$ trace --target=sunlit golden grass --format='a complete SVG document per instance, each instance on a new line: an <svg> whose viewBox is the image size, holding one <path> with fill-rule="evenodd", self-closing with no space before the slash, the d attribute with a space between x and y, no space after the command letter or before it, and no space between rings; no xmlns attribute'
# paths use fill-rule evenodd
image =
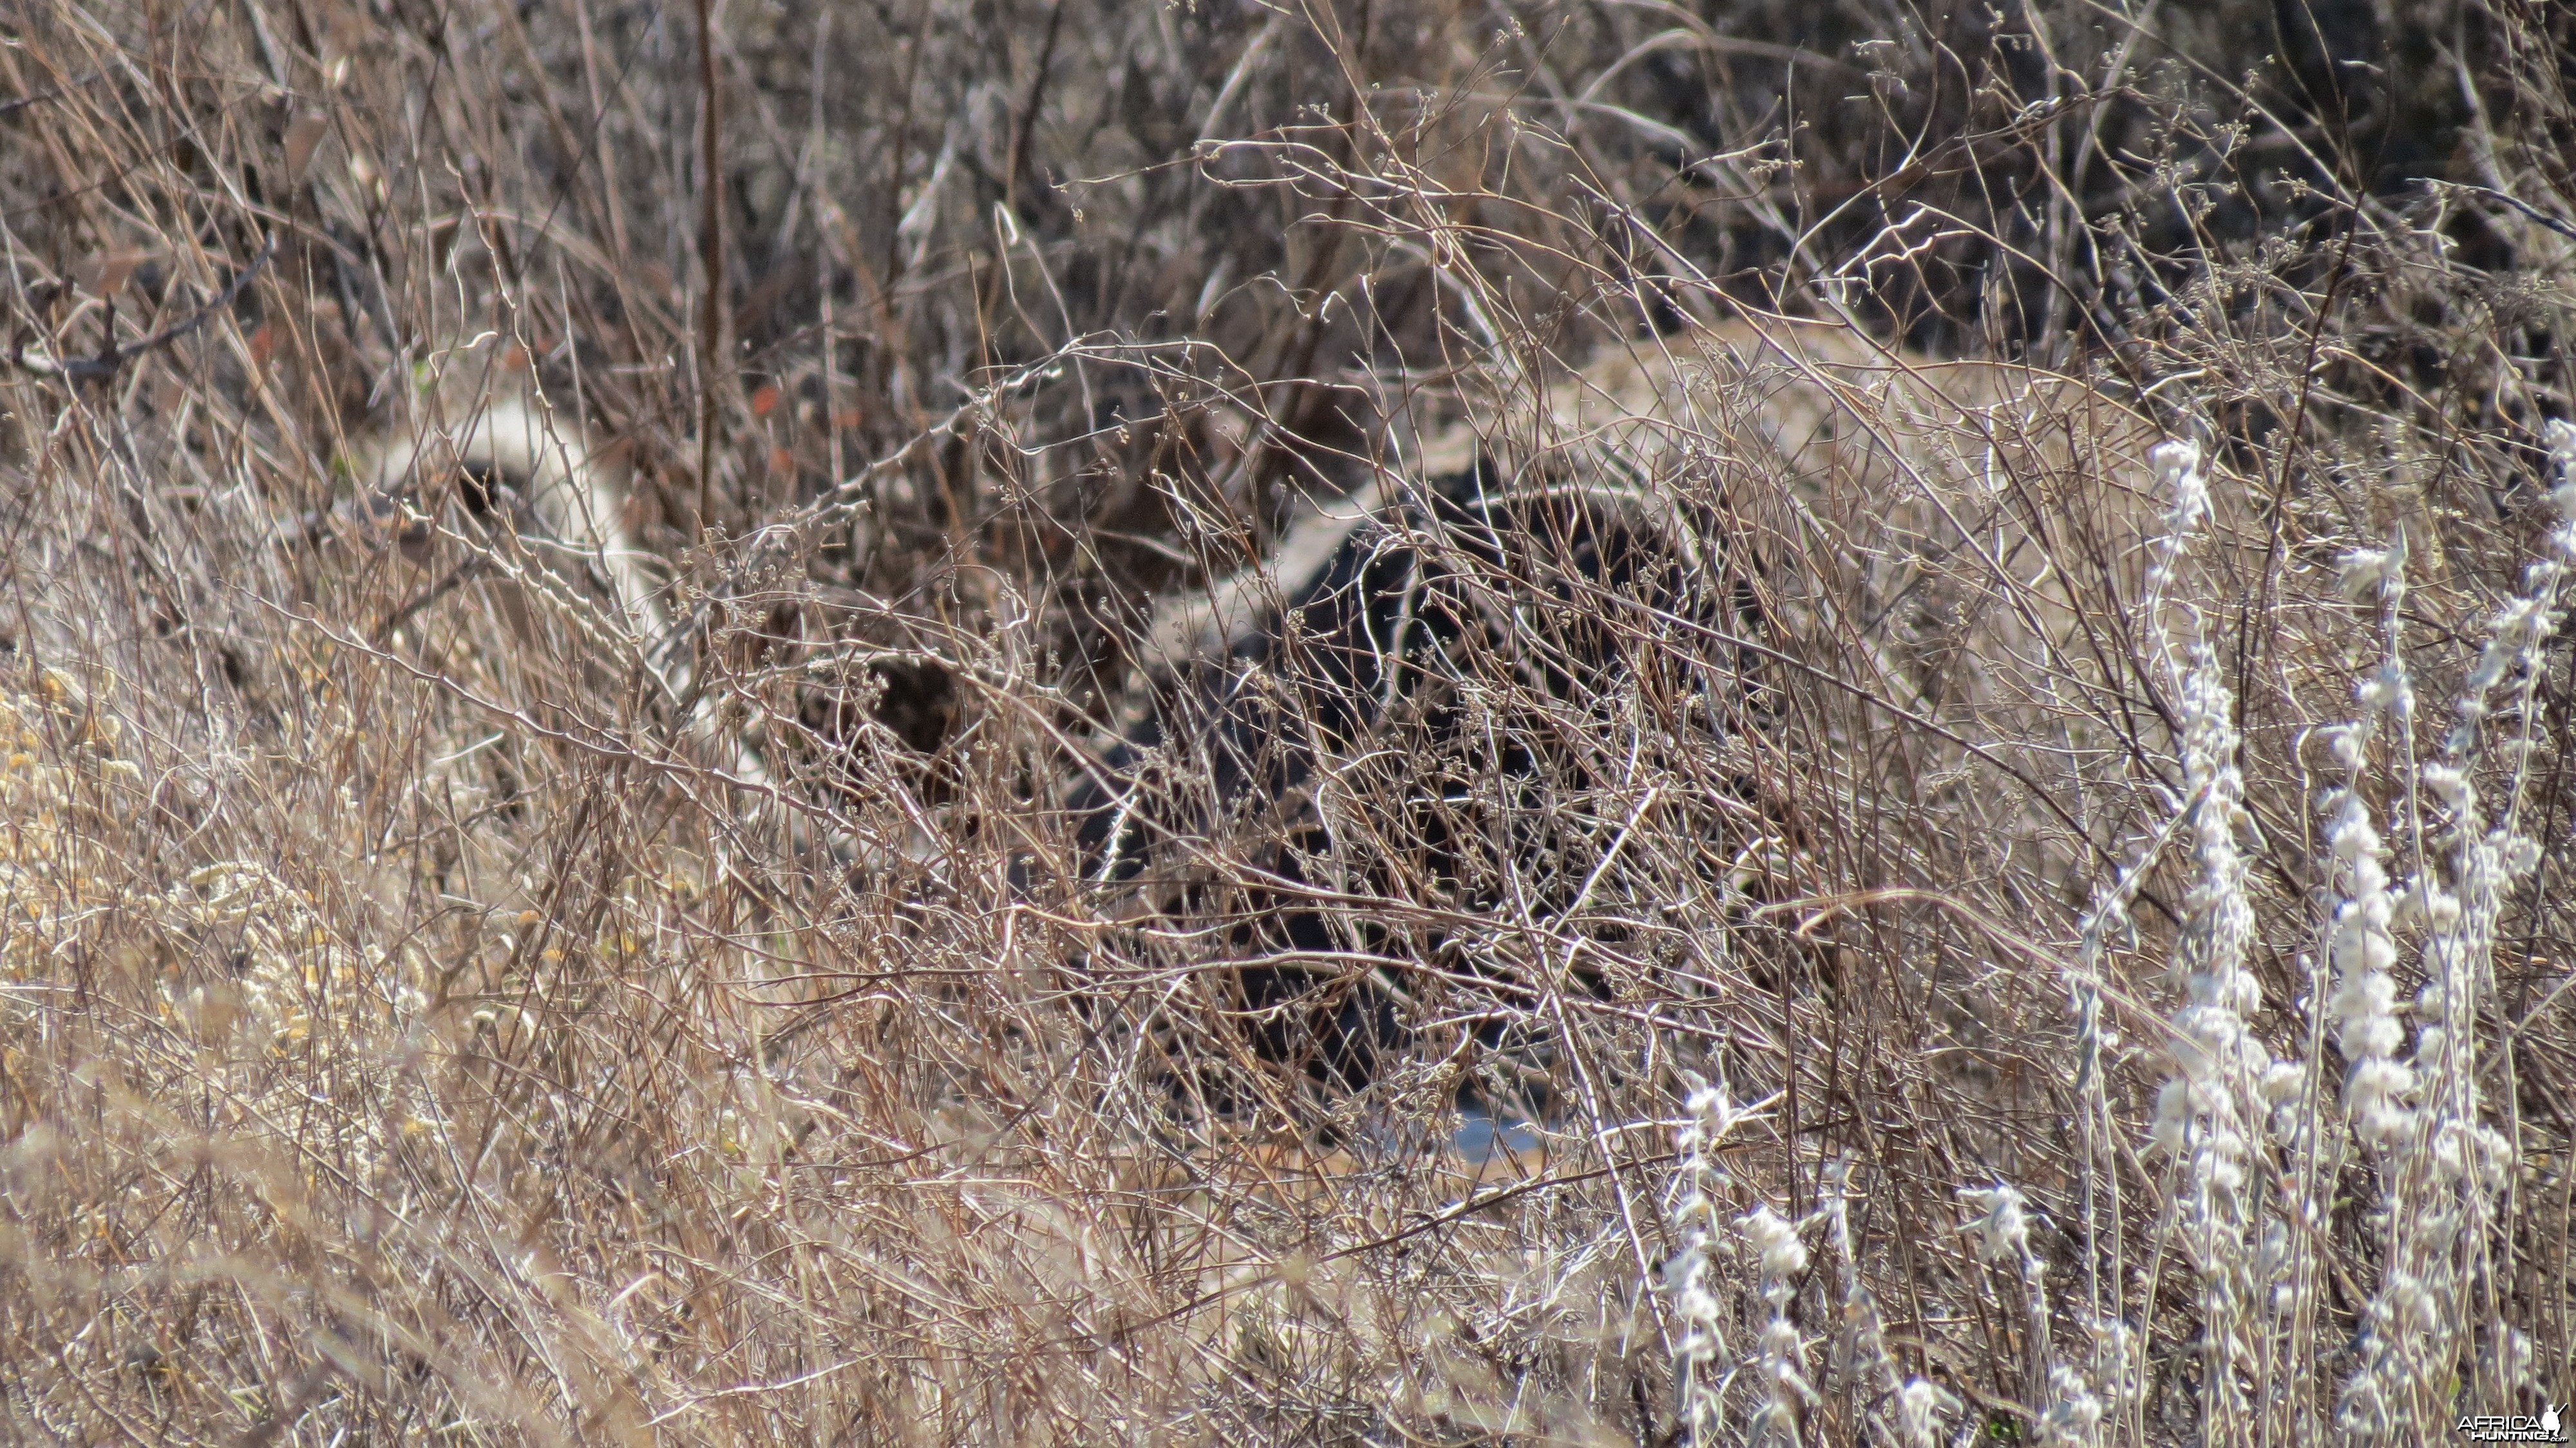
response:
<svg viewBox="0 0 2576 1448"><path fill-rule="evenodd" d="M2302 20L2256 5L1925 13L1898 5L1387 6L501 7L35 4L0 27L0 1417L13 1441L295 1443L2413 1443L2570 1397L2569 662L2562 613L2573 216L2569 21L2539 0L2427 0ZM495 417L548 461L491 468Z"/></svg>

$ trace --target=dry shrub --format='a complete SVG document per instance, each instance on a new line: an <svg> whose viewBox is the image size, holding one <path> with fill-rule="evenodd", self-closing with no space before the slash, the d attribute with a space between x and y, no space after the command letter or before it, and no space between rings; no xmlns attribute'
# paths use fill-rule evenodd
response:
<svg viewBox="0 0 2576 1448"><path fill-rule="evenodd" d="M2231 1442L2418 1441L2570 1396L2569 655L2556 635L2567 443L2575 29L2538 0L2344 6L1386 5L509 6L33 4L0 18L5 703L0 726L0 1421L43 1441ZM511 476L451 468L492 400L545 413L647 561L638 572ZM1336 544L1338 595L1245 574L1354 494L1380 506ZM1244 657L1175 663L1169 619L1242 617ZM1385 648L1351 632L1396 597L1425 604Z"/></svg>

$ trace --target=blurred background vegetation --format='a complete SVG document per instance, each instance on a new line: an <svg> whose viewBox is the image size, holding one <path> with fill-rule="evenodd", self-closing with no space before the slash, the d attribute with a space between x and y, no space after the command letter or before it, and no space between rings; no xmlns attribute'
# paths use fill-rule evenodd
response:
<svg viewBox="0 0 2576 1448"><path fill-rule="evenodd" d="M2360 1158L2315 1234L2334 1290L2259 1413L2227 1419L2196 1345L2205 1301L2151 1279L2117 1335L2070 1304L2025 1315L2023 1279L1962 1238L1960 1192L2024 1182L2056 1282L2085 1281L2094 1165L2076 1053L2111 1049L2108 1241L2160 1244L2163 1170L2138 1156L2163 1066L2149 1026L2121 1054L2069 1023L2068 984L1932 898L1960 901L2061 961L2083 948L2088 906L2173 811L2180 713L2131 619L2104 607L2095 735L1987 736L1977 711L1871 713L1868 660L1797 651L1764 763L1726 763L1768 824L1708 826L1732 872L1620 852L1628 801L1577 800L1561 872L1635 917L1586 932L1656 966L1583 994L1500 966L1432 1014L1496 1051L1406 1056L1358 1091L1330 1090L1247 1049L1238 900L1145 919L1094 889L1069 786L1171 701L1137 651L1154 603L1257 561L1319 500L1397 475L1490 396L1737 313L1827 321L1911 353L2029 364L2206 451L2230 536L2194 609L2233 689L2260 852L2262 1035L2317 1058L2315 726L2344 717L2379 648L2332 566L2403 529L2420 582L2402 618L2429 696L2455 686L2544 533L2548 419L2569 417L2576 213L2576 13L2550 0L1143 1L24 0L0 21L0 639L10 683L0 1080L0 1415L15 1441L1678 1442L1686 1432L1658 1275L1679 1103L1710 1073L1765 1101L1737 1174L1800 1219L1850 1195L1858 1255L1795 1286L1818 1364L1800 1440L2028 1442L2051 1434L2052 1364L2130 1362L2092 1433L2109 1442L2308 1441L2331 1420L2387 1260ZM2569 898L2553 863L2507 909L2486 1014L2485 1107L2515 1154L2475 1275L2400 1438L2487 1388L2567 1396ZM622 520L668 582L669 637L602 645L596 600L486 587L528 558L455 520L472 488L411 500L446 531L406 549L368 470L387 439L450 431L487 395L535 390L632 495ZM2564 648L2537 669L2528 828L2556 860L2575 798ZM2188 882L2163 868L2110 987L2153 1019ZM653 685L675 658L768 773L729 780ZM1888 1315L1878 1353L1949 1405L1920 1440L1839 1325L1855 1301ZM1454 1151L1460 1093L1531 1105L1532 1159ZM1171 1083L1228 1075L1270 1114L1183 1109ZM2002 840L1957 793L2018 793Z"/></svg>

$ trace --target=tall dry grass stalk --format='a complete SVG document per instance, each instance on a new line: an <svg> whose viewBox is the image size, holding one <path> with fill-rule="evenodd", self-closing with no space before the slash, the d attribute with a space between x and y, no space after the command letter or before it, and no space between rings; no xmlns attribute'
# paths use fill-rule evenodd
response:
<svg viewBox="0 0 2576 1448"><path fill-rule="evenodd" d="M37 1L0 18L0 1425L24 1442L2418 1443L2571 1398L2569 761L2576 21L2540 0L2292 7L1317 3L571 6ZM491 438L545 435L552 462L498 467Z"/></svg>

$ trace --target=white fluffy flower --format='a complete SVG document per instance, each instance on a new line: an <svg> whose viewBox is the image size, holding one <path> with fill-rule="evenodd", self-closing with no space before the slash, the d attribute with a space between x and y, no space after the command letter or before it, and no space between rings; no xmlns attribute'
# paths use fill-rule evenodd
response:
<svg viewBox="0 0 2576 1448"><path fill-rule="evenodd" d="M1788 1280L1806 1268L1808 1255L1795 1226L1765 1203L1738 1219L1738 1227L1759 1258L1759 1269L1766 1298L1776 1290L1786 1291L1790 1285Z"/></svg>
<svg viewBox="0 0 2576 1448"><path fill-rule="evenodd" d="M1983 1214L1962 1228L1981 1237L1980 1254L1987 1261L2020 1263L2029 1257L2028 1232L2029 1228L2025 1199L2019 1190L2008 1184L2000 1183L1988 1188L1961 1188L1957 1194L1961 1201Z"/></svg>
<svg viewBox="0 0 2576 1448"><path fill-rule="evenodd" d="M2550 419L2545 426L2544 436L2562 481L2548 496L2571 524L2576 524L2576 425L2562 419Z"/></svg>
<svg viewBox="0 0 2576 1448"><path fill-rule="evenodd" d="M1939 1441L1939 1418L1959 1405L1957 1398L1930 1382L1919 1377L1908 1380L1896 1395L1896 1418L1899 1438L1906 1448L1935 1448Z"/></svg>
<svg viewBox="0 0 2576 1448"><path fill-rule="evenodd" d="M2358 602L2382 592L2392 578L2402 576L2402 556L2392 549L2357 549L2346 553L2338 561L2338 581L2346 597Z"/></svg>
<svg viewBox="0 0 2576 1448"><path fill-rule="evenodd" d="M2038 1425L2038 1438L2041 1443L2051 1445L2085 1445L2095 1442L2103 1417L2102 1405L2080 1373L2060 1363L2051 1369L2049 1386L2053 1401L2044 1412Z"/></svg>
<svg viewBox="0 0 2576 1448"><path fill-rule="evenodd" d="M2167 440L2150 451L2150 463L2156 468L2160 485L2170 500L2167 521L2168 531L2177 538L2190 532L2209 511L2210 498L2199 445L2186 440Z"/></svg>

